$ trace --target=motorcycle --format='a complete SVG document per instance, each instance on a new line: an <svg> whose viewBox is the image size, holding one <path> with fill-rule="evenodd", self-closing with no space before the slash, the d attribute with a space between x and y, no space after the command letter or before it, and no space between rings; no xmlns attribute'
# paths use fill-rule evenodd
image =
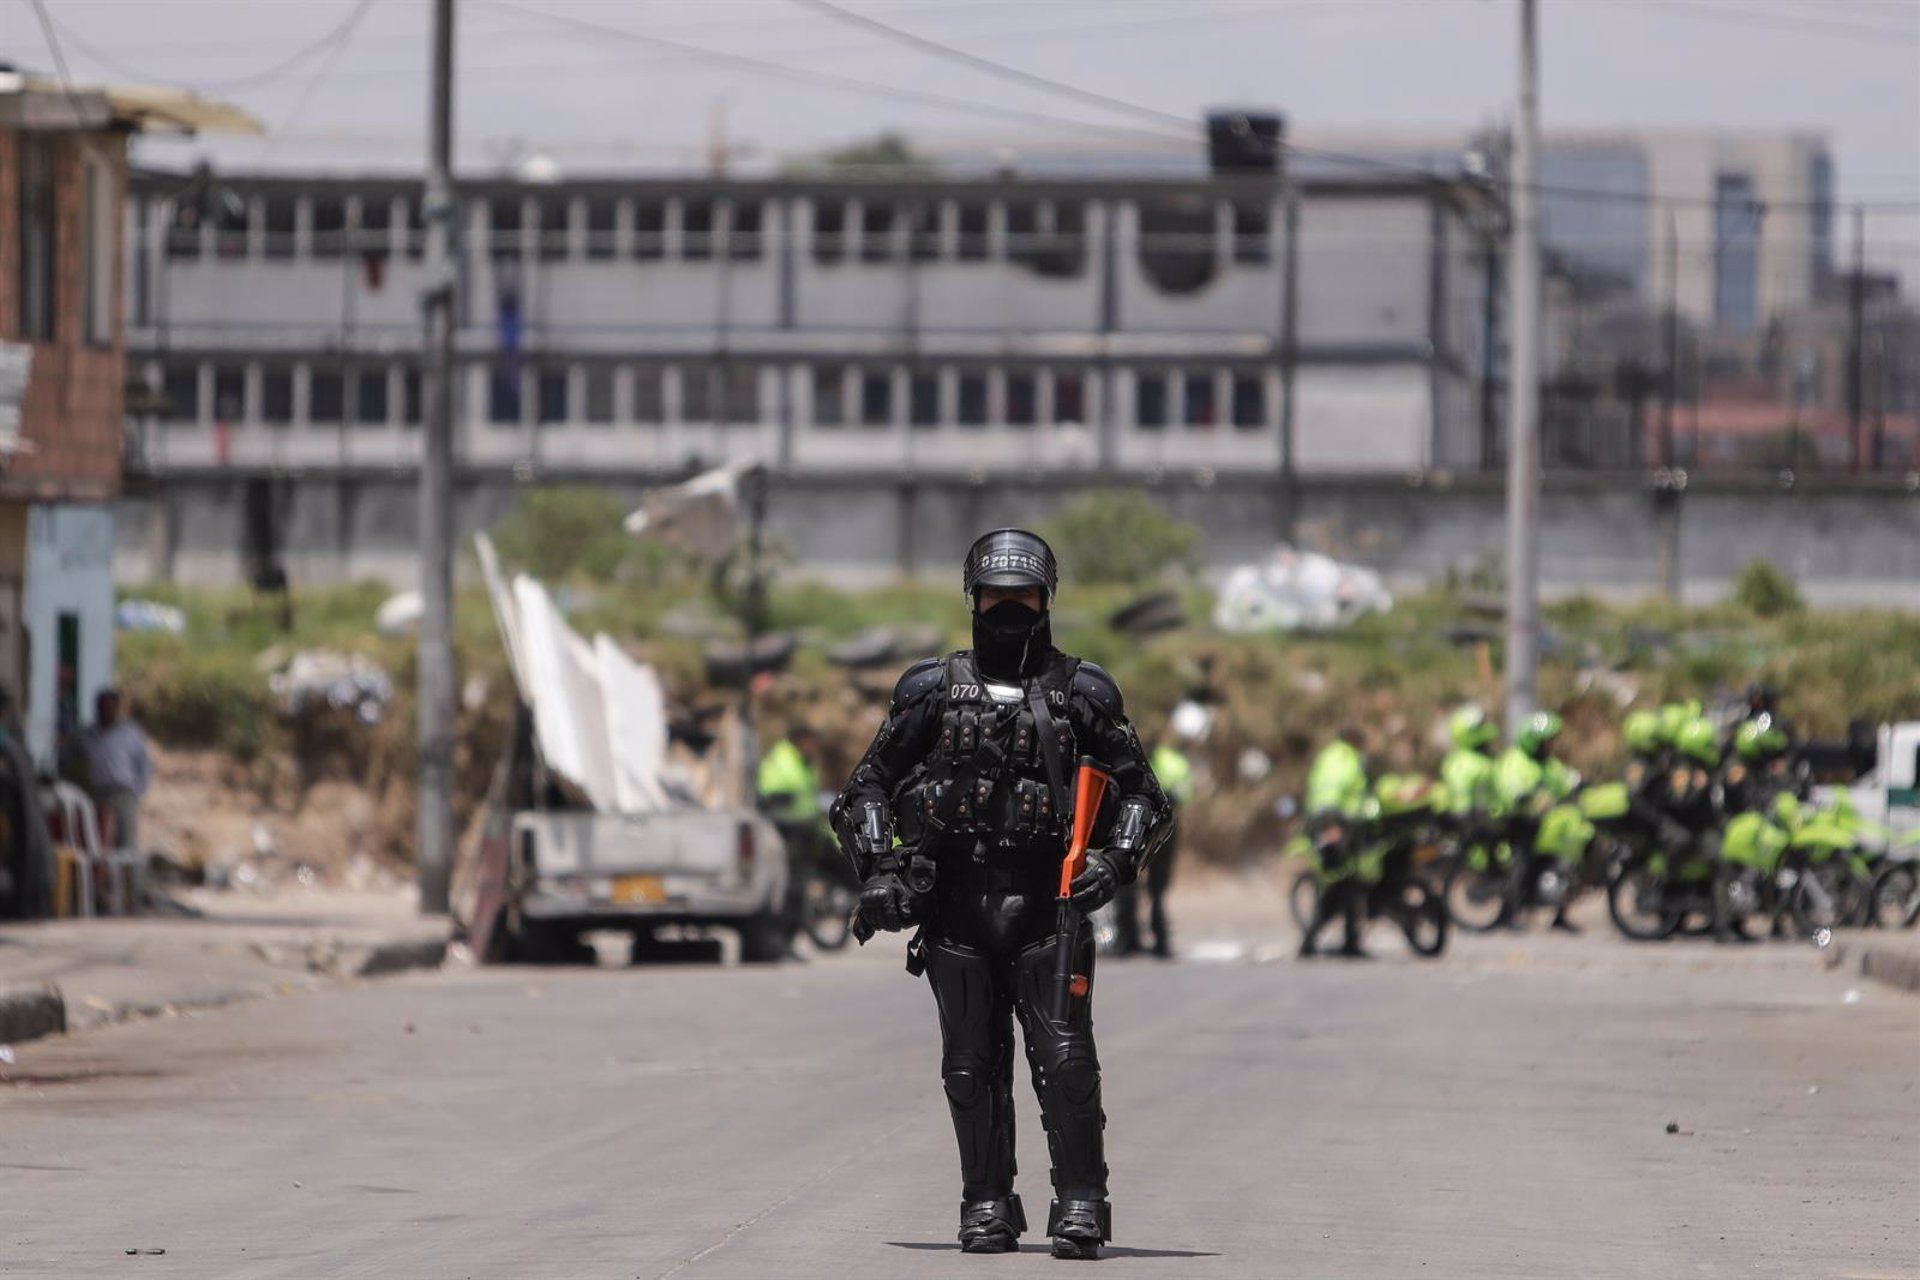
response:
<svg viewBox="0 0 1920 1280"><path fill-rule="evenodd" d="M1378 782L1361 815L1328 814L1317 817L1296 847L1307 855L1308 865L1295 877L1289 903L1303 931L1310 927L1322 896L1334 885L1353 877L1366 886L1364 912L1366 921L1387 917L1397 923L1414 953L1431 959L1444 952L1451 924L1444 899L1433 884L1434 868L1445 856L1432 808L1432 783L1422 778L1387 775Z"/></svg>

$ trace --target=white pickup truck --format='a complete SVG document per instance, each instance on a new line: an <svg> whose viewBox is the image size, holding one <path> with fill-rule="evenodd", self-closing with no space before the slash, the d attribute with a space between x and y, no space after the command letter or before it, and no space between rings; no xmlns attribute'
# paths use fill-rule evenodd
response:
<svg viewBox="0 0 1920 1280"><path fill-rule="evenodd" d="M758 813L690 808L640 814L601 813L589 810L527 810L512 814L504 919L504 958L532 960L564 959L581 953L581 934L599 929L633 933L636 953L643 953L661 926L700 930L716 926L738 931L743 963L777 962L786 953L792 928L782 917L788 870L783 842L771 822Z"/></svg>
<svg viewBox="0 0 1920 1280"><path fill-rule="evenodd" d="M514 732L489 792L484 837L455 880L456 906L476 953L488 961L587 959L584 933L617 929L633 935L636 955L646 954L665 929L707 943L715 926L739 933L743 962L768 962L785 956L793 925L785 913L788 855L776 826L756 810L743 762L751 757L743 727L735 727L728 751L709 744L703 763L670 761L665 695L657 676L606 634L587 638L574 631L542 584L523 575L507 581L484 534L475 543L519 695Z"/></svg>
<svg viewBox="0 0 1920 1280"><path fill-rule="evenodd" d="M1855 810L1867 821L1892 831L1895 843L1920 831L1920 722L1910 721L1881 726L1877 732L1874 767L1848 785L1815 788L1814 797L1817 802L1830 802L1838 792L1847 792Z"/></svg>

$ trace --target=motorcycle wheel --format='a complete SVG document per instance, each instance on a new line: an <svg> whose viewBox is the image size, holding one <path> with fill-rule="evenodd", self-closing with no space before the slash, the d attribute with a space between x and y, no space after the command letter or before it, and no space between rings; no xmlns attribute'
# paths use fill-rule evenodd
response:
<svg viewBox="0 0 1920 1280"><path fill-rule="evenodd" d="M1913 863L1893 863L1881 870L1875 878L1872 891L1870 923L1875 927L1886 929L1911 928L1920 920L1920 867Z"/></svg>
<svg viewBox="0 0 1920 1280"><path fill-rule="evenodd" d="M802 928L812 945L825 953L845 948L850 938L850 916L859 896L852 888L838 881L816 875L810 876L803 890Z"/></svg>
<svg viewBox="0 0 1920 1280"><path fill-rule="evenodd" d="M1679 927L1685 906L1675 901L1672 887L1648 867L1645 855L1631 859L1608 885L1608 908L1611 919L1622 935L1634 941L1659 941L1670 937Z"/></svg>
<svg viewBox="0 0 1920 1280"><path fill-rule="evenodd" d="M1870 908L1871 894L1868 886L1837 858L1803 873L1794 887L1790 910L1795 929L1803 936L1811 936L1821 929L1832 929L1858 923Z"/></svg>
<svg viewBox="0 0 1920 1280"><path fill-rule="evenodd" d="M1417 955L1428 958L1438 957L1445 951L1451 922L1446 901L1423 881L1416 878L1410 880L1399 889L1393 911L1410 947Z"/></svg>
<svg viewBox="0 0 1920 1280"><path fill-rule="evenodd" d="M1716 872L1713 890L1715 909L1715 935L1725 930L1737 940L1748 939L1747 922L1762 912L1761 892L1756 874L1749 870L1735 866L1722 866Z"/></svg>
<svg viewBox="0 0 1920 1280"><path fill-rule="evenodd" d="M1444 906L1451 921L1463 930L1472 933L1487 933L1498 927L1511 913L1514 885L1511 870L1494 866L1475 868L1463 859L1450 872L1444 888Z"/></svg>
<svg viewBox="0 0 1920 1280"><path fill-rule="evenodd" d="M1315 873L1310 869L1303 869L1296 876L1289 889L1289 907L1292 918L1303 934L1310 928L1318 908L1321 889Z"/></svg>

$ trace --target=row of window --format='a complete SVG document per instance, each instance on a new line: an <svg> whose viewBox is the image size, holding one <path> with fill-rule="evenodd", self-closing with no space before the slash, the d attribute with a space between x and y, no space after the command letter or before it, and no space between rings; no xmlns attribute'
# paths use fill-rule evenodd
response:
<svg viewBox="0 0 1920 1280"><path fill-rule="evenodd" d="M62 285L74 268L62 265L59 167L64 146L79 159L80 173L77 244L70 242L66 253L78 255L82 339L90 345L109 346L115 339L114 272L120 247L118 178L108 157L63 141L68 136L30 133L20 133L17 148L16 227L17 332L27 341L48 342L58 339Z"/></svg>
<svg viewBox="0 0 1920 1280"><path fill-rule="evenodd" d="M910 367L827 364L807 369L810 411L802 414L817 430L941 426L1022 428L1088 422L1090 372L1080 368L1007 368L951 365ZM738 362L688 362L675 365L493 361L486 369L486 421L498 426L631 423L759 424L763 419L761 366ZM270 426L417 426L421 420L421 374L417 363L369 363L350 366L175 361L163 367L164 419L176 424L255 422ZM1268 383L1265 371L1204 368L1132 370L1132 423L1148 432L1172 427L1258 429L1268 425Z"/></svg>
<svg viewBox="0 0 1920 1280"><path fill-rule="evenodd" d="M882 200L811 201L809 253L819 263L947 260L965 262L1007 261L1047 275L1079 275L1087 266L1087 216L1085 203L1047 200L1003 201L953 199L910 203ZM768 248L768 206L759 202L705 199L641 199L500 196L485 200L482 227L486 254L495 258L533 256L542 260L759 260ZM418 198L280 194L176 205L165 241L169 258L337 259L347 253L400 253L417 259L424 250L424 227ZM1198 197L1188 200L1170 198L1142 205L1142 252L1214 259L1224 229L1235 263L1264 264L1270 260L1271 210L1265 203L1230 205Z"/></svg>

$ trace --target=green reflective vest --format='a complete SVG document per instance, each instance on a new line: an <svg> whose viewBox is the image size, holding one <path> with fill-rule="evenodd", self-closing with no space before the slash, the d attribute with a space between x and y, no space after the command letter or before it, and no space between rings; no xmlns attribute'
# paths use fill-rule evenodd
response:
<svg viewBox="0 0 1920 1280"><path fill-rule="evenodd" d="M1195 790L1191 763L1181 751L1169 744L1162 744L1155 748L1150 761L1151 768L1166 796L1177 805L1185 805L1192 799Z"/></svg>
<svg viewBox="0 0 1920 1280"><path fill-rule="evenodd" d="M795 818L812 818L820 814L818 775L791 740L782 739L771 747L762 757L757 770L756 787L761 799L777 801Z"/></svg>
<svg viewBox="0 0 1920 1280"><path fill-rule="evenodd" d="M1306 791L1306 810L1309 814L1333 811L1352 816L1359 814L1368 800L1369 792L1364 763L1358 750L1346 741L1334 740L1317 755L1310 769Z"/></svg>
<svg viewBox="0 0 1920 1280"><path fill-rule="evenodd" d="M1445 790L1446 802L1450 812L1460 815L1491 809L1494 799L1494 762L1483 752L1455 747L1444 757L1439 773Z"/></svg>

